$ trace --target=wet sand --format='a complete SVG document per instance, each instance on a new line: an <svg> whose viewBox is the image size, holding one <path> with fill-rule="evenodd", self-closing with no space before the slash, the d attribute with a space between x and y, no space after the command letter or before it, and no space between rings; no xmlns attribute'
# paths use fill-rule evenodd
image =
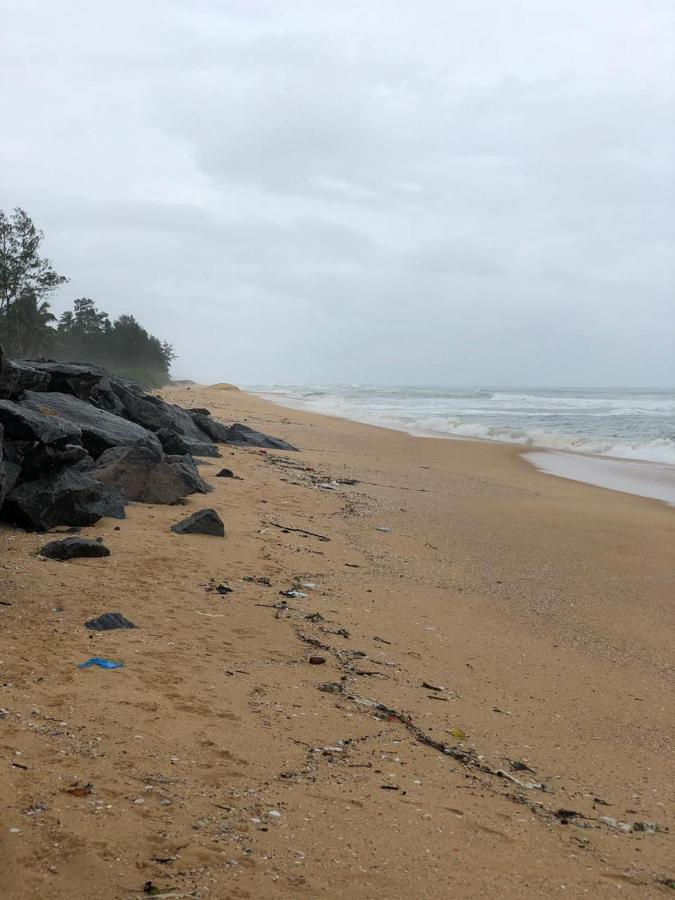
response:
<svg viewBox="0 0 675 900"><path fill-rule="evenodd" d="M176 386L165 393L184 405L207 406L224 421L239 420L297 443L300 454L223 448L223 458L200 468L216 491L176 507L130 505L125 522L105 520L85 533L103 536L113 556L58 564L32 555L48 538L1 529L0 788L4 809L0 840L2 897L115 898L142 896L145 883L178 897L553 897L668 896L673 876L672 647L675 583L675 511L665 504L541 474L520 457L519 447L421 438L274 406L241 392ZM168 529L185 514L206 505L217 508L228 537L178 536ZM115 610L139 625L137 630L89 634L83 621ZM120 671L78 670L76 664L95 654L125 661ZM282 610L280 590L311 583ZM659 828L626 832L614 823L656 823ZM214 478L221 465L231 467L242 480ZM234 588L226 595L206 589L211 579Z"/></svg>

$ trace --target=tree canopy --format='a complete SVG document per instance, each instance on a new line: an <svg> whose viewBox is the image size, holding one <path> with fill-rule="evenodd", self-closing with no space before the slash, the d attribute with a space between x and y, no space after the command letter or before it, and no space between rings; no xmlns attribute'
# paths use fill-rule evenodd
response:
<svg viewBox="0 0 675 900"><path fill-rule="evenodd" d="M10 356L27 358L48 355L73 361L93 362L150 386L158 386L168 381L171 363L175 357L172 346L152 335L130 314L123 314L112 322L107 312L97 309L94 299L86 297L74 299L72 311L65 311L58 320L50 308L49 298L56 289L69 281L66 277L57 273L51 261L39 253L44 236L24 210L17 208L9 215L0 209L0 341Z"/></svg>

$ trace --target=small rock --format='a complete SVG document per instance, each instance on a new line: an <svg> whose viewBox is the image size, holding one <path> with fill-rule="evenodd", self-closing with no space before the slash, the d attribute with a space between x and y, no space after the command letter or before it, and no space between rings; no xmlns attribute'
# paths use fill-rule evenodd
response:
<svg viewBox="0 0 675 900"><path fill-rule="evenodd" d="M41 556L51 559L62 561L83 557L105 557L110 556L110 551L101 541L78 537L70 537L62 540L50 542L42 547L39 552Z"/></svg>
<svg viewBox="0 0 675 900"><path fill-rule="evenodd" d="M326 658L321 656L310 656L309 659L309 664L314 665L322 665L326 663Z"/></svg>
<svg viewBox="0 0 675 900"><path fill-rule="evenodd" d="M224 525L218 513L213 508L205 508L194 513L171 527L172 531L178 534L200 534L224 537L225 535Z"/></svg>
<svg viewBox="0 0 675 900"><path fill-rule="evenodd" d="M234 478L234 474L232 470L228 468L223 468L214 476L217 477Z"/></svg>

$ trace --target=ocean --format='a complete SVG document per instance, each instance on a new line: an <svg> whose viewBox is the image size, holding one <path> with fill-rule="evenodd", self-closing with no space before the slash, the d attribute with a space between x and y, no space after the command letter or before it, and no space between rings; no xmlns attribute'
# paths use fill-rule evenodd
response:
<svg viewBox="0 0 675 900"><path fill-rule="evenodd" d="M595 389L468 388L350 385L251 385L248 390L289 407L308 410L418 434L516 443L531 448L543 448L675 466L675 390Z"/></svg>

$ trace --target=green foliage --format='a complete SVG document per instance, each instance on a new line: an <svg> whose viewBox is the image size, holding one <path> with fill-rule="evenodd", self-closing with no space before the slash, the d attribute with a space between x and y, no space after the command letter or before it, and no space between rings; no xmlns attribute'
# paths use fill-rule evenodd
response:
<svg viewBox="0 0 675 900"><path fill-rule="evenodd" d="M49 324L54 318L49 311L47 298L68 279L57 273L49 259L40 255L40 246L44 237L24 210L16 208L10 216L0 209L0 339L10 355L20 356L40 351L48 342L50 335Z"/></svg>
<svg viewBox="0 0 675 900"><path fill-rule="evenodd" d="M0 342L11 357L30 357L51 355L66 359L96 363L149 387L158 387L168 382L170 366L175 356L172 346L149 334L132 315L122 315L112 322L106 312L98 310L91 298L84 297L74 300L73 309L62 314L55 329L52 325L57 319L51 312L47 298L68 279L56 272L50 260L40 255L39 250L44 237L24 210L18 208L9 216L0 209Z"/></svg>
<svg viewBox="0 0 675 900"><path fill-rule="evenodd" d="M111 323L107 313L98 310L91 298L79 298L74 301L72 312L66 312L60 317L57 328L58 348L59 355L72 359L84 360L99 364L118 374L122 374L149 386L160 386L169 380L169 371L174 355L172 347L149 334L132 315L123 315Z"/></svg>

